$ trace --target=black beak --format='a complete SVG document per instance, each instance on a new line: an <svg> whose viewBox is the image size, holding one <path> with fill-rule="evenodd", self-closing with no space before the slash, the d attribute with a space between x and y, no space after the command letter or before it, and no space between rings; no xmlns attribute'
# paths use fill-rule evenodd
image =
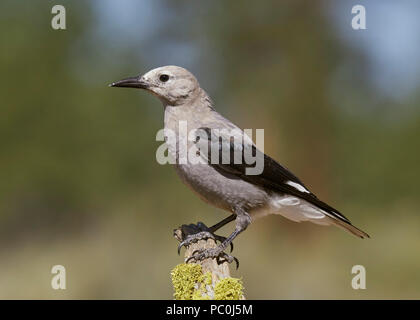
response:
<svg viewBox="0 0 420 320"><path fill-rule="evenodd" d="M132 77L120 80L120 81L113 82L113 83L108 86L112 87L120 87L135 88L146 89L149 87L148 85L141 77L137 76L138 77Z"/></svg>

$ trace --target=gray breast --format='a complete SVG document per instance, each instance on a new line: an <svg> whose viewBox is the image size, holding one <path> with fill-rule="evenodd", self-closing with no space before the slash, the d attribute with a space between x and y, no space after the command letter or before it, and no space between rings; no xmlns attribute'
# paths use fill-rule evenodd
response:
<svg viewBox="0 0 420 320"><path fill-rule="evenodd" d="M221 174L208 164L177 164L175 166L176 170L183 182L195 192L205 201L217 207L231 212L233 207L238 207L242 208L248 212L260 208L265 205L268 200L268 194L262 188L255 186L232 175L228 174Z"/></svg>
<svg viewBox="0 0 420 320"><path fill-rule="evenodd" d="M261 188L244 181L237 177L227 173L221 173L208 164L197 164L189 162L182 164L178 163L174 165L178 174L184 183L188 186L205 201L219 208L230 211L235 207L240 207L248 212L263 207L268 201L268 195L266 191ZM235 129L238 128L213 110L209 104L208 98L204 91L202 91L202 100L198 99L195 105L171 106L165 106L165 128L175 132L179 141L185 141L186 137L186 133L178 130L180 121L185 121L188 125L188 130L197 129L202 127ZM174 159L178 159L179 153L177 144L173 141L167 141L168 150ZM193 142L187 139L187 151L192 147Z"/></svg>

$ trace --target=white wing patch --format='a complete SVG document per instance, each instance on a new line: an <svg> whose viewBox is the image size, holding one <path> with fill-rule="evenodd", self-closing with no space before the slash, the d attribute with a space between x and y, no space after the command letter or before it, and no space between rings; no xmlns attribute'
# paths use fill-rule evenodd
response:
<svg viewBox="0 0 420 320"><path fill-rule="evenodd" d="M310 193L308 190L301 185L297 183L290 181L288 181L285 183L295 188L296 189L301 192Z"/></svg>
<svg viewBox="0 0 420 320"><path fill-rule="evenodd" d="M302 221L310 221L314 223L321 224L329 224L326 220L326 214L322 210L317 208L308 202L302 199L293 196L287 195L282 196L274 196L271 200L271 213L279 214L293 221L299 222Z"/></svg>

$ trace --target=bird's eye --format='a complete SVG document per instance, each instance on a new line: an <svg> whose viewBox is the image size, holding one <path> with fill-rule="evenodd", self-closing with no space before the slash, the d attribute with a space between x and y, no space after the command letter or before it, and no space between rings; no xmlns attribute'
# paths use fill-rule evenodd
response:
<svg viewBox="0 0 420 320"><path fill-rule="evenodd" d="M167 74L163 74L159 76L159 80L162 82L167 82L169 80L169 76Z"/></svg>

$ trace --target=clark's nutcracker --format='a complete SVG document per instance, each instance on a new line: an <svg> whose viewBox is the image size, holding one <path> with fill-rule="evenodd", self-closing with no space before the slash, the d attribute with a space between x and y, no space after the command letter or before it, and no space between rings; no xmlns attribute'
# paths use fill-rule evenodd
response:
<svg viewBox="0 0 420 320"><path fill-rule="evenodd" d="M168 150L176 161L175 168L182 181L206 202L233 214L210 228L201 223L197 224L198 233L189 236L180 246L187 245L204 237L212 237L222 242L215 248L198 251L190 259L197 261L210 258L231 262L237 259L224 252L238 234L245 230L252 221L259 217L271 214L279 214L295 222L308 221L322 225L335 225L361 238L369 237L369 235L351 224L349 220L337 210L317 198L294 174L274 160L257 149L250 139L239 128L216 111L210 98L200 86L195 76L185 69L177 66L164 66L152 70L143 75L124 79L111 84L112 87L124 87L144 89L160 99L164 107L164 128L174 131L177 139L166 139ZM226 140L231 150L239 150L229 137L220 143L220 136L213 140L211 131L216 130L223 131L223 128L243 135L243 145L238 147L242 151L251 146L252 151L261 156L263 168L259 174L246 174L251 165L240 161L234 161L233 156L227 161L214 161L210 153L206 154L196 153L206 161L201 163L181 162L179 149L180 141L187 141L187 150L201 141L202 148L208 141L208 152L215 143L219 146L226 146ZM230 236L226 238L213 235L216 230L233 220L236 220L236 228ZM200 130L208 135L204 139L202 133L194 140L186 136L190 130ZM188 131L178 129L181 121L187 124ZM222 151L223 157L215 160L226 160Z"/></svg>

